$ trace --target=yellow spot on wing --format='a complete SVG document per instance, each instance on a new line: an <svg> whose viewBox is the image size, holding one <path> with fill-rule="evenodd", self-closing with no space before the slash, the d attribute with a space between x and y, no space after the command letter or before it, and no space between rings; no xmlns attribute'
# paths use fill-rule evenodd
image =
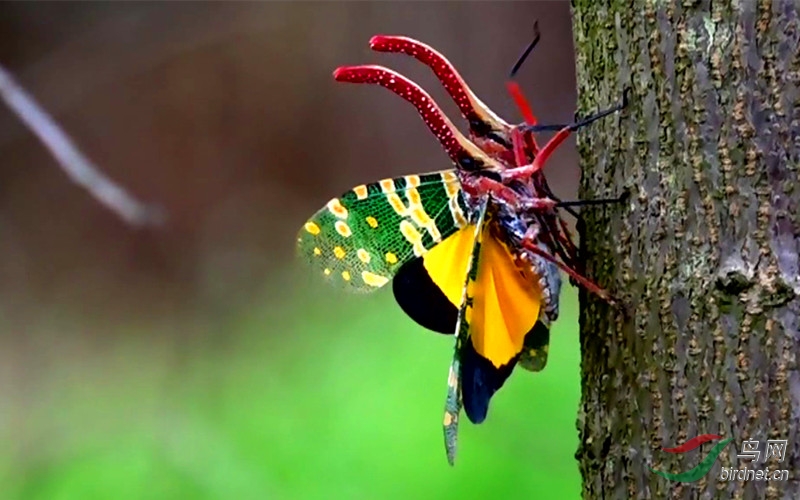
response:
<svg viewBox="0 0 800 500"><path fill-rule="evenodd" d="M402 220L400 223L400 231L409 243L412 244L414 254L417 256L421 256L425 253L425 249L422 243L422 236L416 228L411 223L406 220Z"/></svg>
<svg viewBox="0 0 800 500"><path fill-rule="evenodd" d="M433 240L437 242L441 241L441 235L435 222L427 213L422 205L420 203L411 213L411 219L419 226L425 228Z"/></svg>
<svg viewBox="0 0 800 500"><path fill-rule="evenodd" d="M405 195L408 201L408 205L405 204L397 193L387 193L385 198L395 212L402 217L410 217L418 227L427 231L433 240L437 242L441 240L441 235L434 220L427 214L422 204L421 198L417 189L413 187L406 190ZM415 176L407 176L412 179Z"/></svg>
<svg viewBox="0 0 800 500"><path fill-rule="evenodd" d="M314 255L318 256L321 255L321 249L317 247L316 246L313 250Z"/></svg>
<svg viewBox="0 0 800 500"><path fill-rule="evenodd" d="M307 232L313 235L317 235L320 233L320 229L318 225L316 223L309 221L310 222L306 222L304 227Z"/></svg>
<svg viewBox="0 0 800 500"><path fill-rule="evenodd" d="M421 207L421 198L417 189L415 188L411 188L407 190L406 195L412 205L420 205Z"/></svg>
<svg viewBox="0 0 800 500"><path fill-rule="evenodd" d="M391 252L387 252L385 256L386 261L390 264L394 264L398 262L397 256L393 253Z"/></svg>
<svg viewBox="0 0 800 500"><path fill-rule="evenodd" d="M457 386L458 380L457 376L455 372L451 367L448 374L448 386L451 387L455 388Z"/></svg>
<svg viewBox="0 0 800 500"><path fill-rule="evenodd" d="M375 218L371 216L367 216L366 218L366 222L373 228L375 228L378 226L378 222Z"/></svg>
<svg viewBox="0 0 800 500"><path fill-rule="evenodd" d="M467 224L467 220L457 202L457 198L454 197L449 200L448 204L455 223L458 227L462 227Z"/></svg>
<svg viewBox="0 0 800 500"><path fill-rule="evenodd" d="M353 188L353 191L356 195L357 199L362 200L367 198L368 194L368 190L366 186L367 185L360 185Z"/></svg>
<svg viewBox="0 0 800 500"><path fill-rule="evenodd" d="M406 212L406 207L403 203L399 195L395 193L388 193L386 196L387 201L389 202L395 212L399 215L404 216Z"/></svg>
<svg viewBox="0 0 800 500"><path fill-rule="evenodd" d="M410 176L405 176L405 179L408 187L416 187L420 185L420 177L417 175L408 175Z"/></svg>
<svg viewBox="0 0 800 500"><path fill-rule="evenodd" d="M369 263L371 259L369 252L362 248L357 249L357 255L360 260L365 263Z"/></svg>
<svg viewBox="0 0 800 500"><path fill-rule="evenodd" d="M348 215L347 209L343 206L338 198L334 198L328 202L327 207L331 213L340 219L346 219Z"/></svg>
<svg viewBox="0 0 800 500"><path fill-rule="evenodd" d="M368 285L375 287L381 287L385 285L389 280L389 279L383 276L369 272L370 271L362 271L362 277L363 281Z"/></svg>
<svg viewBox="0 0 800 500"><path fill-rule="evenodd" d="M442 172L442 178L445 183L445 188L448 199L448 204L455 223L458 227L462 227L468 223L458 203L458 195L461 190L461 184L456 174L451 171Z"/></svg>
<svg viewBox="0 0 800 500"><path fill-rule="evenodd" d="M343 279L348 282L351 278L350 273L347 271L343 271L341 274Z"/></svg>
<svg viewBox="0 0 800 500"><path fill-rule="evenodd" d="M331 274L331 270L327 268L326 267L323 271L323 272L326 276Z"/></svg>
<svg viewBox="0 0 800 500"><path fill-rule="evenodd" d="M456 195L461 188L460 183L455 173L449 171L443 173L442 177L445 183L445 188L447 196L450 197Z"/></svg>
<svg viewBox="0 0 800 500"><path fill-rule="evenodd" d="M379 185L380 185L383 192L386 193L394 192L396 190L394 182L392 179L384 179L379 181Z"/></svg>
<svg viewBox="0 0 800 500"><path fill-rule="evenodd" d="M336 229L338 233L344 237L348 237L352 235L352 232L348 225L343 221L339 220L341 221L336 221L335 226Z"/></svg>
<svg viewBox="0 0 800 500"><path fill-rule="evenodd" d="M342 247L338 246L336 247L335 247L333 251L335 256L339 259L343 259L346 254L346 253Z"/></svg>

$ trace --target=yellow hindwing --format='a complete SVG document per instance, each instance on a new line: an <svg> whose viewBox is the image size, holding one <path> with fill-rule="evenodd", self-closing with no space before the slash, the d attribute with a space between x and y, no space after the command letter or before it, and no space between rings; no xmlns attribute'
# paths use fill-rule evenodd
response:
<svg viewBox="0 0 800 500"><path fill-rule="evenodd" d="M516 265L512 255L504 244L489 232L489 224L484 224L481 250L475 282L469 286L473 302L470 314L470 335L476 352L493 363L497 367L505 365L522 350L525 333L530 331L538 319L540 306L540 292L533 281L525 278ZM460 307L468 264L474 243L474 226L467 226L448 237L423 256L424 265L432 280L455 307Z"/></svg>

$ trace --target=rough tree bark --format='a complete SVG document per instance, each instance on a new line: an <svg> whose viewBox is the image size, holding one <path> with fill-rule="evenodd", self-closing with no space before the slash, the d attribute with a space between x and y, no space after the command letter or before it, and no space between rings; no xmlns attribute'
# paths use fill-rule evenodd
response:
<svg viewBox="0 0 800 500"><path fill-rule="evenodd" d="M587 253L587 274L626 304L622 313L584 292L581 298L582 400L578 423L581 441L578 453L585 498L800 498L800 374L798 370L800 299L797 256L800 249L800 184L798 180L800 148L800 6L793 0L686 1L572 0L580 114L617 102L626 86L633 88L630 108L618 118L601 121L578 134L583 173L581 197L587 199L631 193L626 203L610 208L586 208L581 240ZM789 469L790 481L720 481L720 467L747 467L737 457L744 439L758 440L763 455L766 439L789 439L785 460L753 464L752 468ZM661 452L705 432L733 438L708 474L695 483L670 482L647 469L683 472L696 465L715 443L684 455Z"/></svg>

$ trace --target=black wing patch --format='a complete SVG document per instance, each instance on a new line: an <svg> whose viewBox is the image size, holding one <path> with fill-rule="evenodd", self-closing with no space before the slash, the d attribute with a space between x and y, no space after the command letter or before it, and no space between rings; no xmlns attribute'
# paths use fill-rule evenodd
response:
<svg viewBox="0 0 800 500"><path fill-rule="evenodd" d="M458 309L447 298L438 286L433 282L423 264L423 258L419 257L409 261L402 266L393 279L392 287L396 302L407 315L424 328L437 332L451 335L455 333L458 314Z"/></svg>
<svg viewBox="0 0 800 500"><path fill-rule="evenodd" d="M546 362L546 350L541 350L549 344L549 329L542 323L537 321L525 337L523 352L499 368L476 352L471 342L465 342L461 351L461 387L464 411L471 422L475 424L483 423L488 413L489 403L493 395L500 389L511 374L518 360L524 368L534 371L541 370ZM409 261L402 266L391 282L396 302L407 315L422 327L437 332L450 335L455 333L458 314L458 310L447 298L438 286L433 282L423 264L423 257L418 257Z"/></svg>
<svg viewBox="0 0 800 500"><path fill-rule="evenodd" d="M507 364L497 368L488 360L478 354L475 350L471 342L466 342L462 348L461 357L461 386L464 410L471 422L475 424L482 423L486 418L490 401L493 395L500 389L511 374L518 361L522 363L521 357L528 352L524 351L510 360ZM526 334L524 342L524 349L540 349L549 342L549 329L543 324L537 321L530 331ZM533 368L526 366L525 368L537 371L543 368L546 361L546 350L544 357L534 358L534 363L538 360L540 364Z"/></svg>
<svg viewBox="0 0 800 500"><path fill-rule="evenodd" d="M500 389L506 380L511 374L517 361L518 356L499 368L494 367L492 362L479 355L475 350L471 342L465 342L462 347L461 358L461 385L463 405L465 412L472 423L479 424L484 421L488 413L489 401L496 391Z"/></svg>

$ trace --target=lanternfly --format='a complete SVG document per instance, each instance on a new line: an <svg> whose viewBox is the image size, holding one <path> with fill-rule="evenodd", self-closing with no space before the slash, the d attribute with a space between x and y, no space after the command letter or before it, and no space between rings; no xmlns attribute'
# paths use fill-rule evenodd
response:
<svg viewBox="0 0 800 500"><path fill-rule="evenodd" d="M539 125L515 82L509 81L508 88L526 121L516 126L503 121L472 93L452 65L439 53L421 42L402 36L375 36L369 41L372 50L407 54L431 67L469 124L469 139L459 132L427 93L415 83L388 68L374 65L340 67L333 73L336 81L375 84L385 87L413 104L455 164L455 168L425 174L411 175L360 185L332 200L305 223L298 236L298 251L320 274L354 292L373 292L391 281L395 299L407 315L427 329L456 336L455 349L448 377L444 422L445 444L449 463L454 463L458 420L462 407L472 423L481 423L486 417L491 396L502 386L516 365L533 372L545 368L550 325L558 316L561 268L577 283L610 301L607 293L579 274L578 249L559 214L560 209L576 215L571 206L582 202L562 202L550 190L541 169L554 150L575 130L625 107L626 101L574 124L562 125ZM547 129L558 132L540 149L533 134ZM538 32L514 68L511 77L539 39Z"/></svg>

